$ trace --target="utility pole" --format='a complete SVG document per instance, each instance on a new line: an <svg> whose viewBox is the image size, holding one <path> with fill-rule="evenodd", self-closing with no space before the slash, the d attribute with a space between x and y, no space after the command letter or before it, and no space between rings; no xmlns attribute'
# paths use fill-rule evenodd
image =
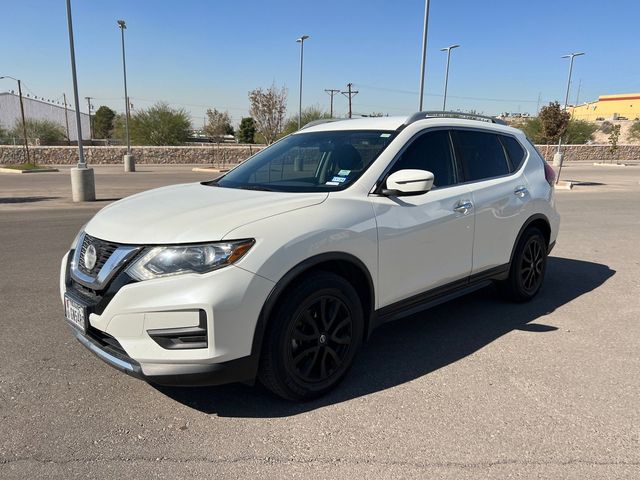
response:
<svg viewBox="0 0 640 480"><path fill-rule="evenodd" d="M343 91L341 92L344 96L348 98L349 106L348 114L348 118L352 118L352 98L359 92L355 90L352 90L353 83L348 83L347 86L347 91Z"/></svg>
<svg viewBox="0 0 640 480"><path fill-rule="evenodd" d="M91 102L90 102L92 98L88 96L84 98L87 100L88 106L89 122L90 142L92 141L93 137L94 137L93 132L91 117L91 108L92 110Z"/></svg>
<svg viewBox="0 0 640 480"><path fill-rule="evenodd" d="M536 112L536 116L538 116L540 109L541 96L541 92L539 92L537 100Z"/></svg>
<svg viewBox="0 0 640 480"><path fill-rule="evenodd" d="M25 150L27 163L31 163L30 160L30 156L28 146L27 132L26 127L26 123L24 109L23 99L21 87L21 81L17 79L18 86L20 103L22 122L23 129L24 143Z"/></svg>
<svg viewBox="0 0 640 480"><path fill-rule="evenodd" d="M582 80L580 77L579 82L579 84L577 89L576 100L575 105L578 106L579 102L580 93L581 89Z"/></svg>
<svg viewBox="0 0 640 480"><path fill-rule="evenodd" d="M71 145L70 134L69 130L68 113L66 94L67 93L63 93L63 100L65 112L65 115L66 133L69 147Z"/></svg>
<svg viewBox="0 0 640 480"><path fill-rule="evenodd" d="M330 117L333 118L333 101L334 97L337 93L341 93L339 89L325 89L324 91L328 94L330 95Z"/></svg>
<svg viewBox="0 0 640 480"><path fill-rule="evenodd" d="M428 32L429 14L429 8L430 4L429 0L425 0L424 23L422 45L421 65L420 70L419 105L419 111L423 111L423 100L424 94L425 76L426 60Z"/></svg>

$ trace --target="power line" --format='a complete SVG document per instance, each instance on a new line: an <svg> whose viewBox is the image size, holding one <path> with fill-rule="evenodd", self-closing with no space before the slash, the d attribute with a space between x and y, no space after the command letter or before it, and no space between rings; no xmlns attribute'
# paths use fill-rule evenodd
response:
<svg viewBox="0 0 640 480"><path fill-rule="evenodd" d="M340 93L344 95L344 96L348 98L349 107L348 114L348 118L352 118L352 98L360 92L352 90L353 83L348 83L347 86L348 90Z"/></svg>
<svg viewBox="0 0 640 480"><path fill-rule="evenodd" d="M330 95L330 117L333 118L333 103L334 97L337 93L341 93L339 89L325 89L324 91L328 94Z"/></svg>

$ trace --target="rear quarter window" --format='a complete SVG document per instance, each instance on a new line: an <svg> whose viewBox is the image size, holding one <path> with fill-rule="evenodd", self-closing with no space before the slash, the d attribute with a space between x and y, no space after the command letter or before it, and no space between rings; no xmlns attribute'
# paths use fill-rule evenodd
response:
<svg viewBox="0 0 640 480"><path fill-rule="evenodd" d="M511 166L511 171L517 171L522 165L525 159L526 155L526 151L522 146L515 138L510 136L502 135L501 139L507 153Z"/></svg>

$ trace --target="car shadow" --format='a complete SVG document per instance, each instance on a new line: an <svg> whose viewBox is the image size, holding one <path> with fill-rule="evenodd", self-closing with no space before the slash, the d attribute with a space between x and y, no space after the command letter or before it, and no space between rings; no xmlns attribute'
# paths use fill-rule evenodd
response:
<svg viewBox="0 0 640 480"><path fill-rule="evenodd" d="M0 204L10 204L27 203L31 203L52 200L58 199L61 197L43 196L31 196L27 197L0 197Z"/></svg>
<svg viewBox="0 0 640 480"><path fill-rule="evenodd" d="M181 388L156 387L160 392L185 405L205 413L228 417L257 417L262 418L291 416L387 389L421 377L468 356L513 330L552 334L558 328L539 321L556 309L599 287L616 273L606 265L573 259L550 257L545 282L538 296L528 303L511 303L501 300L495 288L488 287L447 303L378 328L364 345L347 377L334 391L319 399L305 403L293 403L281 400L259 386L253 387L238 384L214 387Z"/></svg>

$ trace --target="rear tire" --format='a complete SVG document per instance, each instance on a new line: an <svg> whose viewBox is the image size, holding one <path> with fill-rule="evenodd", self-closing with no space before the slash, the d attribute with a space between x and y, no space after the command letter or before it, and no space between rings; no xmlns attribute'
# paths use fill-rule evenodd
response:
<svg viewBox="0 0 640 480"><path fill-rule="evenodd" d="M532 227L525 231L519 240L514 253L509 272L509 277L497 284L502 295L507 299L518 302L530 301L538 292L543 282L547 264L548 247L545 237L538 228Z"/></svg>
<svg viewBox="0 0 640 480"><path fill-rule="evenodd" d="M305 401L319 397L335 387L345 377L362 342L364 321L361 302L354 287L342 277L328 272L319 272L306 277L294 288L285 293L286 297L271 317L263 345L258 378L263 385L277 395L288 400Z"/></svg>

